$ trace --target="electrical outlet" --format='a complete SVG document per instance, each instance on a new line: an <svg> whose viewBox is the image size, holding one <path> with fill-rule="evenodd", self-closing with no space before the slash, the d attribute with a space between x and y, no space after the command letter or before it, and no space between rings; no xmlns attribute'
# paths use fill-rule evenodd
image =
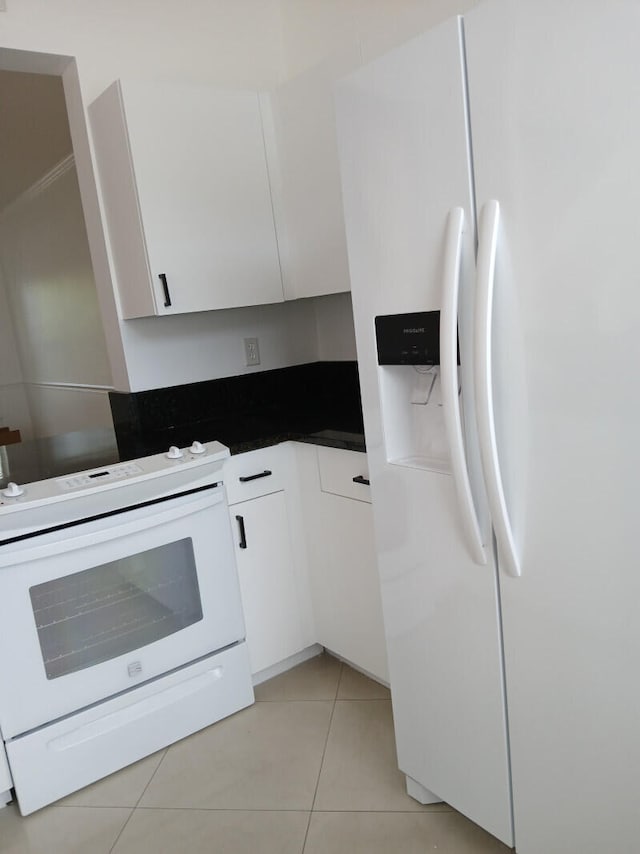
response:
<svg viewBox="0 0 640 854"><path fill-rule="evenodd" d="M0 0L0 12L5 12L7 11L6 0Z"/></svg>
<svg viewBox="0 0 640 854"><path fill-rule="evenodd" d="M259 351L258 338L253 337L251 338L244 338L245 362L247 366L255 366L260 364L260 355Z"/></svg>

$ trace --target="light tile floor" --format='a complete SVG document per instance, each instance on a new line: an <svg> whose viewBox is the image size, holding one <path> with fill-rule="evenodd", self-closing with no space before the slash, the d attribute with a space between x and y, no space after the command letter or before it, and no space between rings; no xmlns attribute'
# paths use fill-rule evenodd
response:
<svg viewBox="0 0 640 854"><path fill-rule="evenodd" d="M437 849L438 854L505 854L510 850L445 804L421 806L405 794L403 775L396 768L389 691L328 655L322 655L258 687L253 706L28 817L21 818L14 804L0 811L0 854L184 854L390 854L419 854Z"/></svg>

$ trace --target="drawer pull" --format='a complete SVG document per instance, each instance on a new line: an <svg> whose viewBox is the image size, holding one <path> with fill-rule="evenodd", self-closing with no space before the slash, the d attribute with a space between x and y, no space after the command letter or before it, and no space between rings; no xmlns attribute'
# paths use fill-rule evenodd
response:
<svg viewBox="0 0 640 854"><path fill-rule="evenodd" d="M244 519L242 515L236 515L236 521L238 522L239 528L240 537L239 546L240 549L247 549L246 533Z"/></svg>
<svg viewBox="0 0 640 854"><path fill-rule="evenodd" d="M356 476L352 479L354 483L356 483L369 486L370 485L370 481L369 479L364 477L365 476L358 475L360 476Z"/></svg>
<svg viewBox="0 0 640 854"><path fill-rule="evenodd" d="M247 476L240 476L239 479L240 482L244 483L272 475L272 471L268 470L264 470L264 471L253 475Z"/></svg>

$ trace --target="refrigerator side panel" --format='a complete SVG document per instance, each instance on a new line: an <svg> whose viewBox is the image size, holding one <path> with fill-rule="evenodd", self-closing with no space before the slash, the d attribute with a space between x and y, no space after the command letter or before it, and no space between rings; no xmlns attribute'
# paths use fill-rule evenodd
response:
<svg viewBox="0 0 640 854"><path fill-rule="evenodd" d="M337 93L338 134L359 364L399 764L404 773L504 841L512 843L511 813L496 568L489 549L489 563L481 566L472 560L461 521L445 443L437 379L409 365L377 365L374 319L377 315L440 310L444 251L449 210L460 205L466 211L461 273L464 290L473 281L474 233L459 20L452 20L341 81ZM465 291L461 303L466 311L472 302ZM465 359L465 342L461 340L461 359Z"/></svg>
<svg viewBox="0 0 640 854"><path fill-rule="evenodd" d="M497 444L522 575L517 579L500 570L510 727L517 854L620 853L638 848L638 780L640 773L640 687L636 677L640 650L637 493L640 477L638 367L640 363L640 256L638 248L640 117L640 78L637 67L640 9L632 0L535 0L492 0L465 16L471 117L478 208L491 199L499 200L502 226L498 237L493 334Z"/></svg>

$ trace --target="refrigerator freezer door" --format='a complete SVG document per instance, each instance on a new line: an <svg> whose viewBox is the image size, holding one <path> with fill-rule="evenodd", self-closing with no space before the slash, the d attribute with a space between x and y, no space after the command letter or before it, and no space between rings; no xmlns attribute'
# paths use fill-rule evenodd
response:
<svg viewBox="0 0 640 854"><path fill-rule="evenodd" d="M476 563L461 519L447 450L446 431L437 393L423 404L413 403L420 365L377 365L374 318L381 315L441 309L449 210L460 206L464 211L461 271L460 359L465 413L473 409L469 334L472 309L474 230L460 24L456 19L415 40L341 82L337 95L338 132L357 344L399 764L405 774L511 845L512 831L496 567L489 548L487 565ZM466 430L475 506L483 506L474 436Z"/></svg>
<svg viewBox="0 0 640 854"><path fill-rule="evenodd" d="M638 849L638 779L640 772L640 690L637 676L640 647L638 547L638 485L640 478L638 367L640 363L640 257L638 243L640 121L638 59L640 7L633 1L493 0L465 16L471 118L478 210L491 198L500 203L501 223L497 246L493 341L497 445L522 573L520 579L500 570L512 759L517 854L628 852Z"/></svg>

